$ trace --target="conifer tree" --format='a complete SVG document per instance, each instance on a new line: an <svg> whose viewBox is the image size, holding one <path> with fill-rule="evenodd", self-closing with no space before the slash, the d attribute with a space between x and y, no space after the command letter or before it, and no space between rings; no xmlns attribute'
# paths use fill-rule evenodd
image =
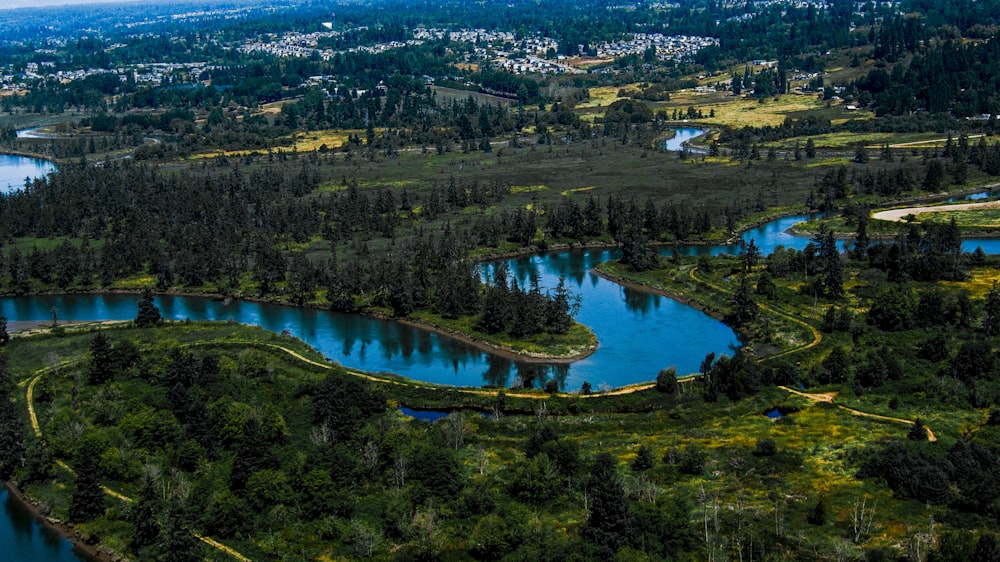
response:
<svg viewBox="0 0 1000 562"><path fill-rule="evenodd" d="M14 400L16 389L7 369L7 361L5 355L0 354L0 480L6 480L10 478L24 452L23 423L21 409Z"/></svg>
<svg viewBox="0 0 1000 562"><path fill-rule="evenodd" d="M76 474L76 489L72 497L69 512L70 520L74 522L85 522L102 515L106 509L104 493L99 480L100 470L98 464L98 459L100 452L98 442L87 438L77 452L74 467Z"/></svg>

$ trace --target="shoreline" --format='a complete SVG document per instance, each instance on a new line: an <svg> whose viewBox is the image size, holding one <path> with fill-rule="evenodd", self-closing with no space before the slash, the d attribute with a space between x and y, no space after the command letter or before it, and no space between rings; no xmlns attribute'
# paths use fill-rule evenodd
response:
<svg viewBox="0 0 1000 562"><path fill-rule="evenodd" d="M590 356L598 350L600 344L595 335L595 343L587 348L567 356L538 354L527 352L520 352L481 340L471 335L433 324L410 318L400 318L388 316L375 311L360 310L356 312L341 312L345 314L354 314L380 320L399 323L455 339L489 353L519 362L534 364L570 364ZM293 308L302 308L330 312L329 308L312 304L295 305L268 298L236 296L225 296L215 293L207 293L176 291L153 292L154 296L194 297L220 301L235 300L267 304ZM13 336L22 337L49 331L53 328L51 320L19 320L8 322L8 332ZM47 295L102 294L141 295L142 291L120 290L87 290L48 292L38 292L21 295L0 294L0 298L11 298ZM91 324L100 324L106 322L127 322L132 320L103 320L59 321L58 327Z"/></svg>
<svg viewBox="0 0 1000 562"><path fill-rule="evenodd" d="M495 355L521 363L536 364L570 364L590 356L598 350L600 344L595 335L595 343L580 351L566 356L550 355L516 351L477 339L473 336L431 323L409 318L387 318L391 320L409 326L426 330L439 335L447 336L484 350Z"/></svg>
<svg viewBox="0 0 1000 562"><path fill-rule="evenodd" d="M699 311L725 324L724 319L724 315L719 311L709 307L689 297L677 294L669 290L630 280L611 273L600 270L599 266L589 270L593 273L611 282L633 289L662 296L674 300Z"/></svg>
<svg viewBox="0 0 1000 562"><path fill-rule="evenodd" d="M28 512L36 523L64 538L72 544L74 553L80 558L87 562L112 562L121 557L111 552L98 541L94 544L89 544L75 531L73 525L51 517L45 514L43 508L37 500L26 494L12 481L4 481L3 486L8 492L9 498L16 502Z"/></svg>

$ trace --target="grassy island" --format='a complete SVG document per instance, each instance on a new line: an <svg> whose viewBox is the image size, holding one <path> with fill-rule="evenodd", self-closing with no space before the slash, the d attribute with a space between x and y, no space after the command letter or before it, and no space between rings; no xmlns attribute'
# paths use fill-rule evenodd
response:
<svg viewBox="0 0 1000 562"><path fill-rule="evenodd" d="M431 312L416 312L401 321L428 328L508 356L520 361L557 362L570 362L584 358L596 351L599 343L595 334L586 326L573 320L564 334L556 334L549 332L541 332L527 337L515 338L508 333L490 334L477 329L476 317L449 319Z"/></svg>

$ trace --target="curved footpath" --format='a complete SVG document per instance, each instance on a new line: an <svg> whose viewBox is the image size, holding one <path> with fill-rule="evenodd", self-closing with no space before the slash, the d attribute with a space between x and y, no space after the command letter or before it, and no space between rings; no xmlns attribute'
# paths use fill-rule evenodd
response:
<svg viewBox="0 0 1000 562"><path fill-rule="evenodd" d="M30 424L36 436L41 440L43 436L33 404L33 393L35 385L50 368L45 368L36 372L36 376L28 383L26 391L26 402ZM214 548L242 562L252 562L250 559L231 548L211 538L192 532L194 537ZM132 503L136 500L101 484L102 491L107 495L126 503ZM73 537L63 522L46 518L46 523L56 527L68 538ZM83 358L61 361L57 368L62 368L81 363ZM75 471L62 460L56 460L56 464L68 473L75 475Z"/></svg>
<svg viewBox="0 0 1000 562"><path fill-rule="evenodd" d="M787 313L778 310L764 303L757 302L757 307L804 327L810 331L812 335L812 340L801 345L791 348L780 353L768 356L759 360L761 362L767 361L809 349L819 344L822 340L822 333L812 325ZM698 268L694 267L689 272L689 277L694 281L702 284L718 292L728 294L731 292L726 288L697 277L696 272Z"/></svg>
<svg viewBox="0 0 1000 562"><path fill-rule="evenodd" d="M915 425L915 421L869 413L848 407L844 405L833 402L838 395L838 392L818 393L807 393L796 390L786 386L779 386L779 388L793 394L801 396L810 399L814 401L828 403L836 406L840 409L848 412L855 416L864 417L880 420L906 424L911 426ZM935 434L929 426L925 425L928 441L932 442L936 442L937 438Z"/></svg>
<svg viewBox="0 0 1000 562"><path fill-rule="evenodd" d="M25 386L26 407L31 427L36 436L41 439L43 435L33 402L35 387L44 375L52 371L53 367L46 367L35 372L33 377L21 382L18 386ZM276 344L263 344L252 342L238 342L226 341L225 344L263 345L285 353L299 361L326 370L333 370L334 366L328 362L321 362L310 359L292 349ZM350 369L343 370L350 375L372 381L403 386L420 386L433 387L438 385L422 385L413 381L398 380ZM197 539L241 562L251 562L251 559L231 548L209 537L192 532ZM57 529L62 534L95 557L100 557L100 553L73 538L70 527L60 520L44 517L45 523ZM603 393L577 396L584 398L626 394L652 388L655 383L644 383L621 388ZM105 494L125 503L134 503L134 499L101 484L101 489ZM498 396L502 389L468 389L458 388L459 392L487 396ZM553 395L534 393L508 393L504 391L507 396L532 399L547 399ZM61 361L54 369L58 370L82 363L86 358L78 357ZM75 475L75 470L62 460L56 460L56 465L68 473ZM28 334L44 332L44 328L35 327ZM99 323L105 325L113 323L120 324L128 321ZM17 495L24 500L24 496L17 489ZM35 507L26 501L29 508ZM571 394L559 393L565 397Z"/></svg>
<svg viewBox="0 0 1000 562"><path fill-rule="evenodd" d="M835 392L821 393L806 393L781 385L779 388L793 394L805 397L814 401L829 403L856 416L910 425L914 425L916 421L865 412L833 402L839 394ZM813 340L802 345L768 357L758 360L758 363L809 349L819 344L822 340L822 333L810 324L802 320L775 309L763 303L757 303L758 307L806 327L813 333ZM696 267L689 272L689 277L693 280L721 292L729 292L724 288L699 278L695 275ZM934 442L938 440L930 427L925 425L929 441Z"/></svg>
<svg viewBox="0 0 1000 562"><path fill-rule="evenodd" d="M482 396L498 396L502 390L507 397L531 399L547 399L553 396L588 398L628 394L655 387L655 383L639 383L610 391L590 394L556 393L550 394L509 392L507 389L483 389L456 387L449 387L458 392ZM400 380L356 370L344 368L345 372L356 377L375 382L402 386L432 388L438 388L441 386L409 380ZM328 363L321 363L307 358L295 351L286 347L275 344L262 344L284 352L301 361L316 367L331 371L334 367Z"/></svg>

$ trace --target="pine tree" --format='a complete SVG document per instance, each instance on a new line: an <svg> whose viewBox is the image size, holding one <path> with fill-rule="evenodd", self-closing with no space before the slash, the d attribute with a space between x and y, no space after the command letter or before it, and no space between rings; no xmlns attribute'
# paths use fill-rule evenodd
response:
<svg viewBox="0 0 1000 562"><path fill-rule="evenodd" d="M656 385L655 387L658 392L669 394L674 394L678 391L677 372L675 367L672 366L666 369L662 369L659 373L656 379Z"/></svg>
<svg viewBox="0 0 1000 562"><path fill-rule="evenodd" d="M88 379L90 384L97 385L107 382L113 378L114 372L114 360L111 340L102 332L98 332L91 342L90 349L90 362L88 372Z"/></svg>
<svg viewBox="0 0 1000 562"><path fill-rule="evenodd" d="M645 445L641 445L637 452L636 458L633 461L631 468L634 472L642 472L653 468L655 459L651 448Z"/></svg>
<svg viewBox="0 0 1000 562"><path fill-rule="evenodd" d="M550 298L549 304L547 308L547 315L546 325L549 332L556 334L567 334L572 324L572 318L578 309L579 305L577 297L571 294L565 285L565 279L560 276L560 280L555 290L554 294Z"/></svg>
<svg viewBox="0 0 1000 562"><path fill-rule="evenodd" d="M914 422L907 434L907 439L914 441L927 441L929 436L927 429L920 418L917 418Z"/></svg>
<svg viewBox="0 0 1000 562"><path fill-rule="evenodd" d="M511 306L511 299L510 292L507 282L507 273L506 264L501 263L497 266L494 276L493 284L487 289L477 329L489 334L497 334L505 332L509 327L513 319L513 310Z"/></svg>
<svg viewBox="0 0 1000 562"><path fill-rule="evenodd" d="M839 250L833 232L821 227L820 231L817 235L819 246L819 256L822 268L822 286L823 294L829 298L836 299L843 297L843 267Z"/></svg>
<svg viewBox="0 0 1000 562"><path fill-rule="evenodd" d="M72 497L69 512L70 520L74 522L84 522L103 515L105 508L105 502L104 493L99 480L100 470L97 463L100 454L98 442L91 440L85 440L77 453L74 468L76 472L76 489Z"/></svg>
<svg viewBox="0 0 1000 562"><path fill-rule="evenodd" d="M194 536L186 522L187 517L184 507L184 502L173 501L168 508L158 541L159 559L168 562L197 562L203 559L201 544Z"/></svg>
<svg viewBox="0 0 1000 562"><path fill-rule="evenodd" d="M0 354L0 480L6 480L10 478L24 453L24 444L22 410L14 400L16 389L7 369L6 356Z"/></svg>
<svg viewBox="0 0 1000 562"><path fill-rule="evenodd" d="M130 547L134 552L139 553L145 548L155 544L160 532L160 526L156 515L159 507L155 490L155 478L147 472L140 495L138 503L134 505L127 519L137 528L130 543Z"/></svg>
<svg viewBox="0 0 1000 562"><path fill-rule="evenodd" d="M728 319L735 327L740 328L745 326L751 322L756 318L757 310L757 305L754 299L749 275L745 274L738 275L738 284L730 299L730 310L728 315Z"/></svg>
<svg viewBox="0 0 1000 562"><path fill-rule="evenodd" d="M617 471L615 458L607 453L601 453L595 459L586 488L587 497L590 504L590 513L581 533L584 538L598 547L601 559L610 560L620 548L629 544L634 536L634 527L626 496L623 482Z"/></svg>
<svg viewBox="0 0 1000 562"><path fill-rule="evenodd" d="M151 291L147 290L143 291L142 296L138 304L138 313L135 322L136 326L141 327L146 327L159 324L162 320L159 308L154 304L154 300Z"/></svg>

